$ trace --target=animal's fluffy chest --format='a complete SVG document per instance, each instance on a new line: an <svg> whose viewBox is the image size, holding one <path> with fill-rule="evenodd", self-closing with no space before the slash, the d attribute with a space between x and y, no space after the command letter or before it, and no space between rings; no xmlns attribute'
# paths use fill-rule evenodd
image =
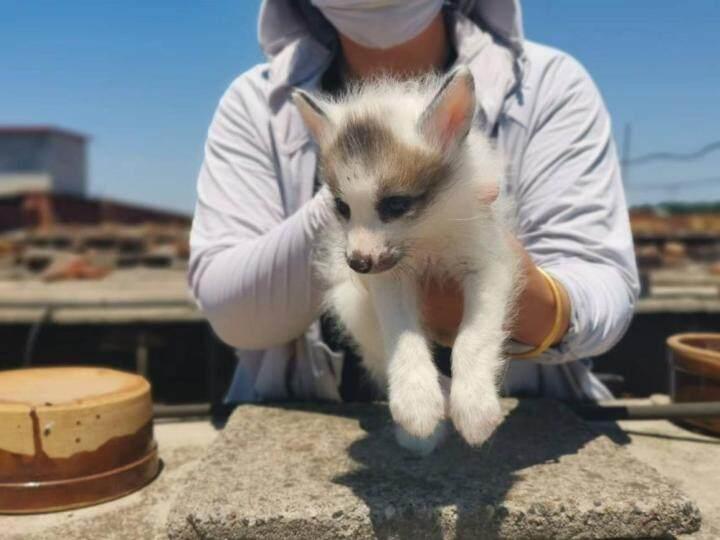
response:
<svg viewBox="0 0 720 540"><path fill-rule="evenodd" d="M408 256L409 260L407 264L413 268L415 275L426 281L428 278L441 279L453 278L459 280L464 275L474 270L476 265L476 254L466 245L460 244L462 240L451 237L437 238L430 237L417 239L413 250Z"/></svg>

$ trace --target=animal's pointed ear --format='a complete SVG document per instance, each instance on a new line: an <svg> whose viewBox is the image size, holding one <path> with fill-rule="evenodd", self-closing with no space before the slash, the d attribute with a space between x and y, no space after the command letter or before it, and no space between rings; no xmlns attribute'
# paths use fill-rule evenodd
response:
<svg viewBox="0 0 720 540"><path fill-rule="evenodd" d="M321 141L327 136L331 123L329 118L326 113L316 100L311 95L304 91L296 88L292 93L292 97L293 101L297 107L305 124L310 131L317 142Z"/></svg>
<svg viewBox="0 0 720 540"><path fill-rule="evenodd" d="M476 105L474 79L469 69L465 66L458 66L446 77L437 93L419 119L419 130L429 141L440 145L443 150L451 150L464 140L470 130Z"/></svg>

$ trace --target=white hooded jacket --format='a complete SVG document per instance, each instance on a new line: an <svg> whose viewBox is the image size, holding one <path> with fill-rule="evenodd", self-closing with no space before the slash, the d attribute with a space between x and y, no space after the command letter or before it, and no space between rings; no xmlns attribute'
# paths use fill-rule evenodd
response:
<svg viewBox="0 0 720 540"><path fill-rule="evenodd" d="M316 160L315 148L289 95L294 85L313 91L338 50L334 31L307 0L264 0L259 19L259 40L268 60L238 77L223 96L210 128L198 184L198 197L191 237L190 284L198 303L218 335L238 350L238 366L227 397L230 402L281 399L340 399L338 389L344 357L322 343L318 322L321 291L311 268L311 249L331 210L323 191L313 195ZM456 2L451 31L459 62L470 66L490 130L511 163L503 189L515 200L518 237L535 262L563 284L572 302L571 329L560 344L533 361L512 361L503 385L505 392L573 399L603 399L611 395L592 375L585 359L603 353L618 341L630 323L639 288L627 211L609 118L597 88L579 63L562 52L523 40L519 2L511 0L463 0Z"/></svg>

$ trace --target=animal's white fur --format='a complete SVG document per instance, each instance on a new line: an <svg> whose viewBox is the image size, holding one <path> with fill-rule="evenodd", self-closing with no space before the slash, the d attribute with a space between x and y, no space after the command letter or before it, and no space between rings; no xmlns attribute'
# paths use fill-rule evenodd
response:
<svg viewBox="0 0 720 540"><path fill-rule="evenodd" d="M445 434L445 420L449 415L458 431L472 445L480 444L488 438L502 419L497 387L504 363L503 345L516 282L517 257L507 241L507 204L502 196L495 198L506 167L502 156L479 130L472 128L463 143L447 151L453 165L452 188L442 191L417 219L380 222L374 207L381 180L373 171L352 162L335 164L343 198L352 209L351 221L333 220L326 233L316 262L328 286L325 305L334 312L355 341L368 371L381 387L387 389L391 413L398 426L397 438L400 444L422 453L430 452ZM376 117L404 144L430 152L440 144L418 129L418 121L445 80L434 76L410 81L382 78L356 87L337 100L319 99L313 103L328 115L324 122L295 97L307 124L318 122L311 129L321 142L333 137L333 130L355 117ZM454 278L461 284L465 301L463 319L452 352L452 383L436 371L425 328L418 313L419 285L429 275ZM400 244L405 255L393 269L377 274L359 274L350 269L345 258L354 249L375 256ZM468 70L459 74L469 78Z"/></svg>

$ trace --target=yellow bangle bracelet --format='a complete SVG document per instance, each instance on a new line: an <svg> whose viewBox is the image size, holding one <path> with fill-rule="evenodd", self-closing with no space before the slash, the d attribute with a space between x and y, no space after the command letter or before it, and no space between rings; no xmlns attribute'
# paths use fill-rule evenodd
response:
<svg viewBox="0 0 720 540"><path fill-rule="evenodd" d="M555 280L542 269L537 266L537 269L545 279L552 291L556 312L552 328L544 340L536 347L528 351L514 354L510 354L510 357L517 359L525 359L537 357L549 349L559 336L563 319L563 306L562 299L558 285Z"/></svg>

